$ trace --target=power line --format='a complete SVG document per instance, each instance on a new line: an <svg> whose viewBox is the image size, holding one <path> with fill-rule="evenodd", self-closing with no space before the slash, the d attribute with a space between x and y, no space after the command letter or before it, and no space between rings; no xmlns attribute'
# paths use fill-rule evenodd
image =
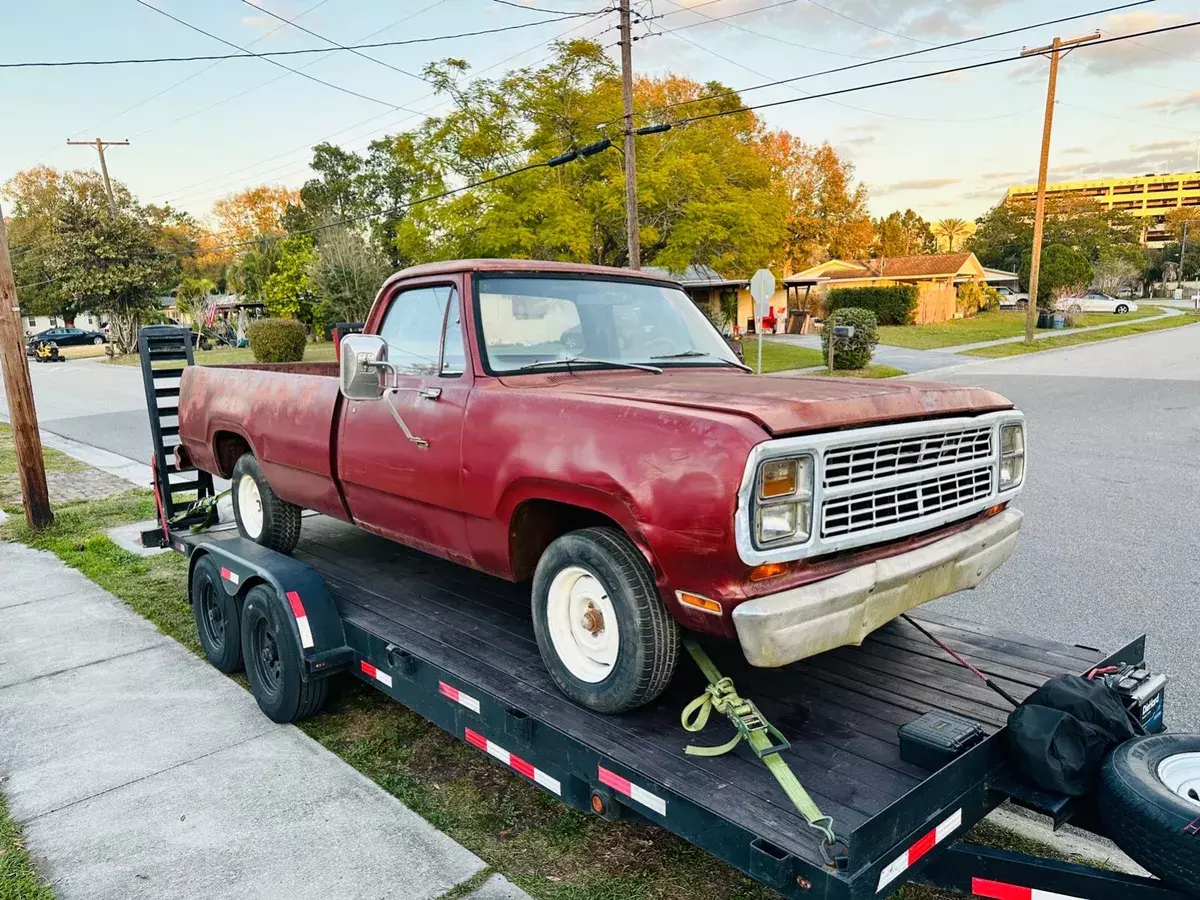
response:
<svg viewBox="0 0 1200 900"><path fill-rule="evenodd" d="M1173 130L1194 136L1200 135L1200 129L1188 129L1160 122L1153 123L1119 116L1106 111L1099 111L1058 100L1058 105L1100 116L1107 119L1113 119L1150 128Z"/></svg>
<svg viewBox="0 0 1200 900"><path fill-rule="evenodd" d="M568 16L577 15L577 13L566 11L530 7L512 0L493 0L493 2L503 5L519 9L528 12L535 12Z"/></svg>
<svg viewBox="0 0 1200 900"><path fill-rule="evenodd" d="M329 40L333 47L304 48L258 52L253 52L193 25L141 0L135 1L197 32L243 51L239 53L105 59L9 62L0 63L0 69L81 67L214 61L234 59L263 59L269 61L276 57L284 57L403 46L495 34L560 22L573 18L592 17L606 13L607 9L590 12L581 12L530 22L477 30L399 40L341 45ZM259 11L275 16L269 10L251 3ZM287 24L296 24L289 20L285 20Z"/></svg>

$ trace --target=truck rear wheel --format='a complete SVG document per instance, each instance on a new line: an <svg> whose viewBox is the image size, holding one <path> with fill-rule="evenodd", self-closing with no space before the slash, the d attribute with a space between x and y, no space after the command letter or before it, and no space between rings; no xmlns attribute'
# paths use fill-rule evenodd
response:
<svg viewBox="0 0 1200 900"><path fill-rule="evenodd" d="M595 527L567 533L550 544L538 562L533 580L532 603L534 631L543 660L555 684L567 697L599 713L618 713L632 710L656 698L666 688L676 668L680 641L679 630L658 595L652 572L638 548L619 529Z"/></svg>
<svg viewBox="0 0 1200 900"><path fill-rule="evenodd" d="M244 537L278 552L290 554L298 543L301 525L301 508L278 497L268 483L253 453L245 453L237 460L232 475L232 491L234 512L239 531Z"/></svg>
<svg viewBox="0 0 1200 900"><path fill-rule="evenodd" d="M285 612L283 602L271 588L265 585L257 585L248 591L243 609L241 637L247 677L251 691L261 710L273 721L284 724L302 720L318 712L326 700L328 692L328 678L304 680L300 651Z"/></svg>

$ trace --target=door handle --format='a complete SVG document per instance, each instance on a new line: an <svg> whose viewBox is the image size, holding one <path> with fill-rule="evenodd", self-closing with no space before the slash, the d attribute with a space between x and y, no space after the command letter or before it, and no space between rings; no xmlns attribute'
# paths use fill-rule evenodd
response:
<svg viewBox="0 0 1200 900"><path fill-rule="evenodd" d="M418 394L423 398L429 400L438 400L442 393L442 389L435 387L426 387L418 390Z"/></svg>

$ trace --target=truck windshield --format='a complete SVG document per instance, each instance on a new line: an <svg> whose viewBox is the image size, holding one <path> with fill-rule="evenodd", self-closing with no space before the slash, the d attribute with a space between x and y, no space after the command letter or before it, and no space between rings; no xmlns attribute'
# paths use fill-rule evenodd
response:
<svg viewBox="0 0 1200 900"><path fill-rule="evenodd" d="M509 276L478 279L478 309L488 366L492 372L513 372L536 362L543 372L561 359L565 368L587 368L583 358L599 362L648 364L660 367L720 365L741 367L732 350L691 299L676 287L643 282Z"/></svg>

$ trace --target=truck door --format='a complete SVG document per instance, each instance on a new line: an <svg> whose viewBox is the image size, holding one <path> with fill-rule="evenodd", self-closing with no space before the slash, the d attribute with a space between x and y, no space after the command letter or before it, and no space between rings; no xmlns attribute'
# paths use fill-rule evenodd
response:
<svg viewBox="0 0 1200 900"><path fill-rule="evenodd" d="M397 370L387 377L388 388L381 400L345 401L339 430L338 467L344 495L354 521L366 529L414 547L467 563L471 560L460 493L463 423L473 375L467 364L459 283L443 282L402 289L392 297L377 325L377 333L387 341L389 360Z"/></svg>

